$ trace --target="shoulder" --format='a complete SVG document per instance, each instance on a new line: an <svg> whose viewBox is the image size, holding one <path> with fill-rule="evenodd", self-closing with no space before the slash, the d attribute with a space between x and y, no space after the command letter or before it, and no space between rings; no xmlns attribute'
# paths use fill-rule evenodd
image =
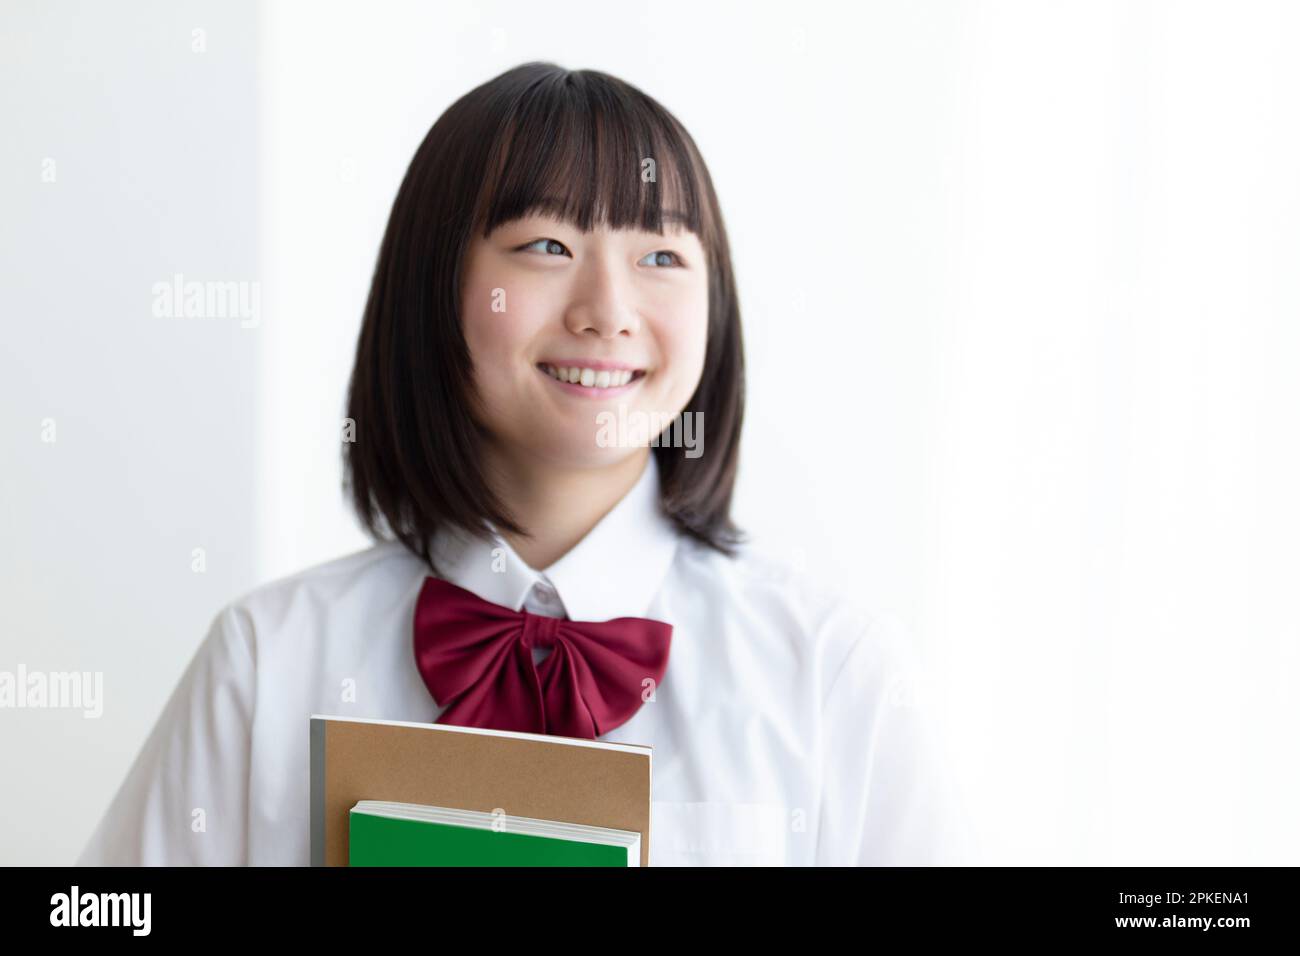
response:
<svg viewBox="0 0 1300 956"><path fill-rule="evenodd" d="M732 558L691 539L682 539L678 566L686 581L700 584L712 600L728 606L733 612L767 622L815 656L827 690L834 677L850 660L851 653L856 667L898 667L907 660L908 635L900 617L892 611L871 606L812 573L799 558L750 541L740 546Z"/></svg>
<svg viewBox="0 0 1300 956"><path fill-rule="evenodd" d="M320 563L260 585L233 599L218 612L213 623L214 630L252 642L258 637L280 630L311 628L322 634L328 621L363 620L381 615L385 609L400 606L428 572L422 561L397 542L381 541L361 550Z"/></svg>
<svg viewBox="0 0 1300 956"><path fill-rule="evenodd" d="M840 607L848 607L852 602L807 572L798 558L749 541L739 545L734 556L725 555L693 539L683 538L680 547L680 561L686 573L697 580L708 583L711 589L749 601L785 605L811 617L821 617Z"/></svg>

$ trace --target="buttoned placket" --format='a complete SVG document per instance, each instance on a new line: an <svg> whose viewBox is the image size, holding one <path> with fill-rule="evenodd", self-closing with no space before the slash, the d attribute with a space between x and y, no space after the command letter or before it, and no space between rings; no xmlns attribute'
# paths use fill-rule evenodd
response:
<svg viewBox="0 0 1300 956"><path fill-rule="evenodd" d="M531 613L538 613L553 617L561 618L565 616L563 612L562 604L553 586L543 579L539 579L530 590L529 594L530 600L525 601L525 606L532 605L538 610L529 609ZM552 651L551 647L535 647L531 648L534 665L540 664Z"/></svg>

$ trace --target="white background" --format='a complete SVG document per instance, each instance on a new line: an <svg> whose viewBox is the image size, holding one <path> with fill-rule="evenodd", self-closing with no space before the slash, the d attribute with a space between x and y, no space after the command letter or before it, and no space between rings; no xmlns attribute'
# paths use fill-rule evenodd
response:
<svg viewBox="0 0 1300 956"><path fill-rule="evenodd" d="M1089 3L530 4L133 3L104 7L5 1L0 45L3 497L0 669L103 671L104 717L54 710L0 710L0 863L69 863L80 850L218 608L252 586L366 545L340 495L339 420L364 299L389 208L412 152L442 110L474 85L531 58L610 71L645 89L678 115L699 142L721 196L740 285L751 387L736 516L757 540L908 626L930 677L925 686L988 864L1300 864L1300 702L1299 552L1300 262L1300 9L1288 3ZM153 317L150 288L180 271L188 279L261 282L262 323ZM41 441L43 419L57 420L57 442ZM57 182L40 181L48 157L57 159ZM193 548L206 549L206 572L192 571Z"/></svg>

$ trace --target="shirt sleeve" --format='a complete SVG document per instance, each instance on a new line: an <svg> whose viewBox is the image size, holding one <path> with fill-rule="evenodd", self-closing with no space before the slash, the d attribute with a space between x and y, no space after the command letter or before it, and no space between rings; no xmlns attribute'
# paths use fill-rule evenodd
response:
<svg viewBox="0 0 1300 956"><path fill-rule="evenodd" d="M855 642L832 680L823 712L823 783L817 857L819 865L968 865L973 862L973 834L934 720L931 700L919 681L921 670L905 639L905 628L895 615L876 615Z"/></svg>
<svg viewBox="0 0 1300 956"><path fill-rule="evenodd" d="M246 865L249 763L255 684L255 663L246 625L238 611L229 606L218 614L181 678L76 864L81 866Z"/></svg>

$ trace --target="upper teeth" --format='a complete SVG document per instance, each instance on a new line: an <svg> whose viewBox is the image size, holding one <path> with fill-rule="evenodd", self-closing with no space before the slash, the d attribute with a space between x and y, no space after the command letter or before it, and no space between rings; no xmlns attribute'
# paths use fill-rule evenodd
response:
<svg viewBox="0 0 1300 956"><path fill-rule="evenodd" d="M578 384L587 387L605 388L622 386L629 382L635 373L631 370L600 370L578 367L558 367L547 364L543 367L552 376L561 381Z"/></svg>

